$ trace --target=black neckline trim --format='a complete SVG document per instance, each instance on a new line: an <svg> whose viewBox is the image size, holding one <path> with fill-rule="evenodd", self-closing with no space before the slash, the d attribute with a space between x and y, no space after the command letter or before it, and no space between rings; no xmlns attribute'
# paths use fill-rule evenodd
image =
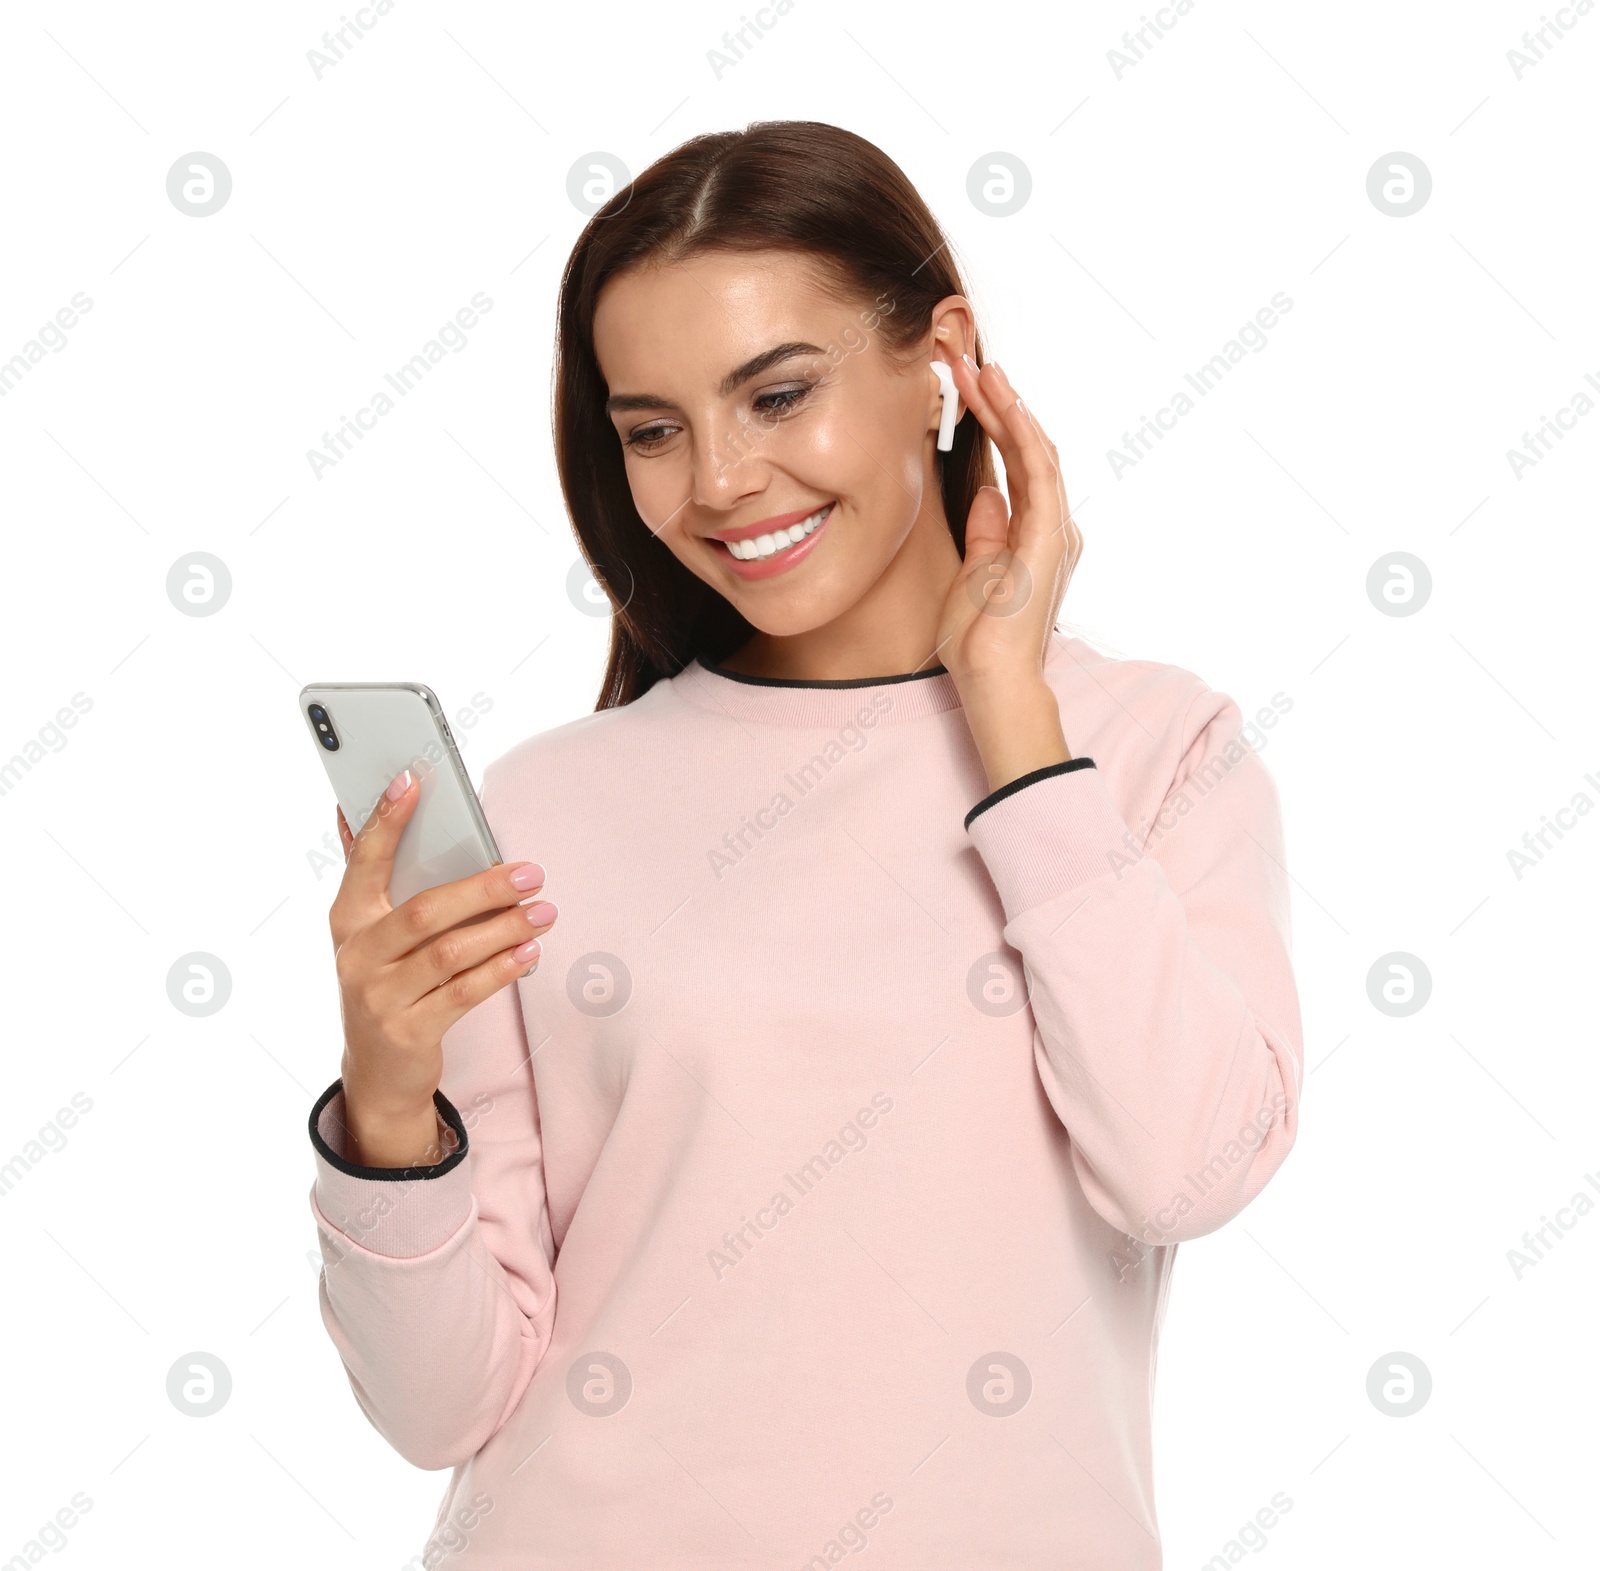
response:
<svg viewBox="0 0 1600 1571"><path fill-rule="evenodd" d="M309 1120L310 1137L317 1153L332 1167L345 1175L360 1179L384 1181L408 1181L442 1177L464 1161L467 1153L467 1135L461 1115L440 1090L435 1092L432 1099L439 1115L457 1137L456 1150L436 1164L397 1168L375 1168L352 1163L333 1151L322 1137L318 1126L321 1114L342 1088L342 1076L321 1095L312 1109Z"/></svg>
<svg viewBox="0 0 1600 1571"><path fill-rule="evenodd" d="M895 684L947 674L947 668L940 664L918 671L885 676L856 679L838 679L810 680L755 676L730 670L697 655L695 659L706 671L729 680L749 685L787 688L842 689L873 687Z"/></svg>
<svg viewBox="0 0 1600 1571"><path fill-rule="evenodd" d="M979 814L1016 792L1042 779L1078 769L1096 767L1093 758L1083 757L1041 767L1027 773L1005 784L991 793L969 810L964 819L964 828L968 829Z"/></svg>

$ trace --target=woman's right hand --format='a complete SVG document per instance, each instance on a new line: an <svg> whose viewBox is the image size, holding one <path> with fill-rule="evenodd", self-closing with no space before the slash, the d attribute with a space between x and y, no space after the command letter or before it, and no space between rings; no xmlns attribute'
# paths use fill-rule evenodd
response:
<svg viewBox="0 0 1600 1571"><path fill-rule="evenodd" d="M443 1073L442 1036L467 1011L537 965L538 939L555 921L556 908L548 902L521 904L544 883L545 871L537 863L509 863L420 892L396 907L388 897L396 847L420 797L415 777L407 770L393 783L358 834L352 835L341 809L337 818L348 865L329 913L345 1038L342 1073L349 1159L361 1165L384 1168L430 1165L442 1159L440 1128L433 1100Z"/></svg>

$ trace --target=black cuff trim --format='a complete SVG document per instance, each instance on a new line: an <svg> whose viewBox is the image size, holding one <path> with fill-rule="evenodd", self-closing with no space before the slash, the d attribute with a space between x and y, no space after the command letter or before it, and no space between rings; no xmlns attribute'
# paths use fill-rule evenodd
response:
<svg viewBox="0 0 1600 1571"><path fill-rule="evenodd" d="M1093 758L1083 757L1045 766L1025 774L995 790L970 809L964 820L964 829L968 829L979 814L1014 793L1042 779L1078 769L1096 767Z"/></svg>
<svg viewBox="0 0 1600 1571"><path fill-rule="evenodd" d="M310 1114L309 1129L311 1140L318 1155L337 1171L359 1179L386 1181L408 1181L442 1177L464 1161L467 1153L467 1135L461 1115L440 1090L434 1092L433 1099L435 1108L456 1137L457 1148L436 1164L397 1168L376 1168L354 1164L333 1151L321 1135L319 1127L320 1116L343 1085L340 1077L318 1099Z"/></svg>

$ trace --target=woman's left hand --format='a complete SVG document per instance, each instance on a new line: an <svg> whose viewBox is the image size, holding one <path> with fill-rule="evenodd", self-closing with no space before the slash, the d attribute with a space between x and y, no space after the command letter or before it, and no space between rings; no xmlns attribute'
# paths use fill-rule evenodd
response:
<svg viewBox="0 0 1600 1571"><path fill-rule="evenodd" d="M1041 685L1044 655L1065 590L1082 550L1082 540L1070 513L1055 446L1034 419L997 363L979 368L964 355L952 367L957 392L999 450L1014 511L1009 513L1005 495L995 486L977 492L967 519L964 561L951 586L938 626L938 656L962 690L1035 688Z"/></svg>

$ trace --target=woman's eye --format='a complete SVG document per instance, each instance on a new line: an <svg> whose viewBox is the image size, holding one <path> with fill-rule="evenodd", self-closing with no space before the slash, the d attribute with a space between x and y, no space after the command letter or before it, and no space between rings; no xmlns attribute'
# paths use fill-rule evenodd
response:
<svg viewBox="0 0 1600 1571"><path fill-rule="evenodd" d="M774 390L760 395L752 402L757 413L767 415L780 416L787 412L808 395L811 390L809 384L794 387Z"/></svg>
<svg viewBox="0 0 1600 1571"><path fill-rule="evenodd" d="M787 414L813 391L813 383L771 390L755 397L751 403L756 414L769 420L774 420ZM681 430L676 424L666 422L636 428L623 438L626 447L636 452L647 453L661 448Z"/></svg>
<svg viewBox="0 0 1600 1571"><path fill-rule="evenodd" d="M629 433L625 441L629 447L643 451L648 451L660 446L675 432L676 427L669 425L658 425L641 428Z"/></svg>

